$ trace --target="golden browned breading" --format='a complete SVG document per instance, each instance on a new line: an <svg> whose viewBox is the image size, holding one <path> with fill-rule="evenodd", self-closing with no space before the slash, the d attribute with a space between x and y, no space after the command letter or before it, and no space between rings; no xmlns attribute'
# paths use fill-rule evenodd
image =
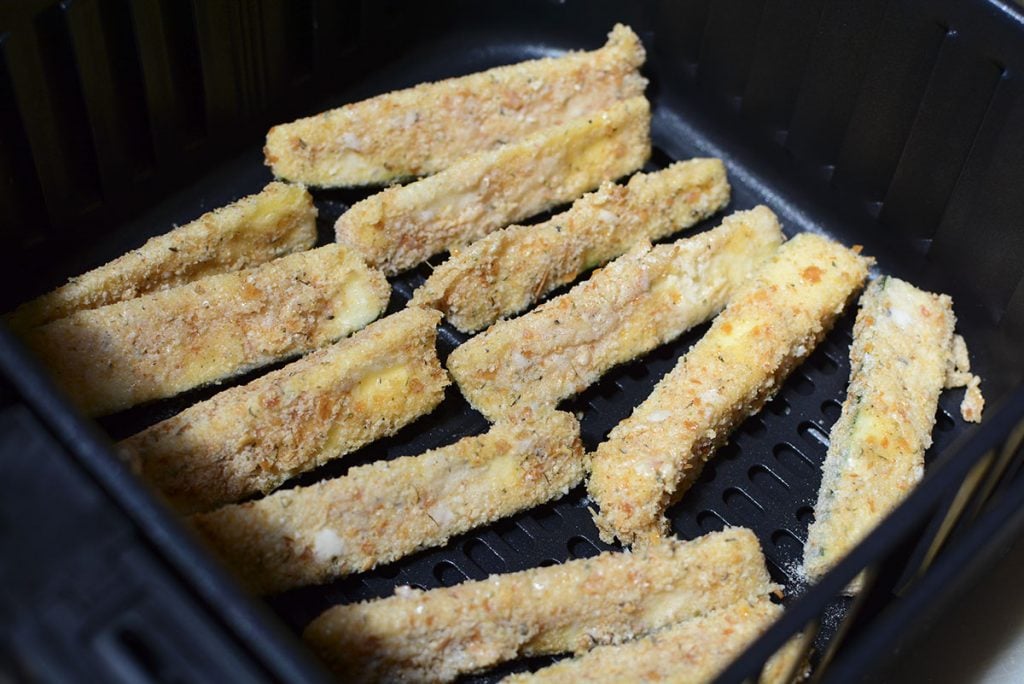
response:
<svg viewBox="0 0 1024 684"><path fill-rule="evenodd" d="M668 541L634 553L604 553L598 556L428 591L399 588L391 598L330 608L307 627L303 637L334 672L349 682L395 681L416 682L450 681L462 674L479 671L515 657L585 651L597 645L622 642L673 623L742 601L753 600L774 590L757 539L748 529L732 528L690 542Z"/></svg>
<svg viewBox="0 0 1024 684"><path fill-rule="evenodd" d="M650 154L649 126L650 118L649 103L642 97L636 97L567 123L548 128L498 148L466 157L436 175L406 185L389 188L357 203L335 222L337 240L358 249L370 264L392 274L407 270L433 255L466 244L508 224L572 200L608 180L612 180L641 167Z"/></svg>
<svg viewBox="0 0 1024 684"><path fill-rule="evenodd" d="M101 415L227 378L265 364L316 349L347 335L377 318L386 306L391 288L381 273L367 267L357 254L337 244L295 254L249 269L203 278L181 286L95 309L82 311L26 332L25 341L82 411L89 415Z"/></svg>
<svg viewBox="0 0 1024 684"><path fill-rule="evenodd" d="M678 682L692 684L714 681L727 667L783 613L783 608L764 595L754 600L744 600L683 621L650 635L623 644L599 646L576 658L564 660L534 672L513 675L501 681L508 684L575 684L579 682L594 684L627 682L642 683ZM770 660L758 681L762 684L791 684L800 653L799 640L792 640Z"/></svg>
<svg viewBox="0 0 1024 684"><path fill-rule="evenodd" d="M632 359L673 338L717 313L746 279L781 243L782 235L775 215L764 207L731 215L716 229L666 245L636 247L569 291L519 318L502 321L457 348L448 358L448 367L468 402L491 419L526 406L554 406L561 400L586 388L613 366Z"/></svg>
<svg viewBox="0 0 1024 684"><path fill-rule="evenodd" d="M378 321L352 336L240 387L229 389L120 443L119 451L140 475L157 489L181 512L201 511L241 499L256 492L268 492L294 476L387 435L439 405L449 380L435 352L436 325L441 317L438 312L411 308Z"/></svg>
<svg viewBox="0 0 1024 684"><path fill-rule="evenodd" d="M696 159L674 164L660 172L634 175L626 186L605 182L600 189L577 200L570 209L541 224L504 228L452 254L415 293L410 304L440 309L454 326L464 332L477 332L499 319L524 310L543 295L576 279L580 274L626 252L630 246L645 240L656 240L703 220L727 204L730 194L724 165L719 159Z"/></svg>
<svg viewBox="0 0 1024 684"><path fill-rule="evenodd" d="M980 422L985 402L980 387L980 378L970 372L971 368L966 342L962 336L954 334L952 351L947 368L945 383L945 388L966 387L965 393L961 403L961 415L964 420L970 422Z"/></svg>
<svg viewBox="0 0 1024 684"><path fill-rule="evenodd" d="M291 253L312 248L316 238L316 211L309 194L303 187L274 182L259 193L205 214L194 221L151 239L142 246L102 266L70 280L66 285L21 306L9 317L8 322L14 329L21 331L62 318L80 310L92 309L187 283L202 277L251 267Z"/></svg>
<svg viewBox="0 0 1024 684"><path fill-rule="evenodd" d="M627 26L615 25L604 47L592 52L570 53L562 57L534 60L385 94L270 129L264 152L275 176L316 186L333 187L381 183L439 172L466 155L492 148L612 105L615 101L642 95L647 81L637 72L646 57L640 40Z"/></svg>
<svg viewBox="0 0 1024 684"><path fill-rule="evenodd" d="M354 468L344 477L323 481L311 486L278 492L262 499L191 517L194 526L249 589L261 593L272 593L374 568L424 548L444 545L450 537L557 497L583 480L584 460L577 420L567 413L553 412L496 424L484 435L464 438L457 443L421 454Z"/></svg>
<svg viewBox="0 0 1024 684"><path fill-rule="evenodd" d="M939 396L952 361L955 318L950 297L922 291L899 279L884 276L871 284L862 296L850 352L851 372L848 392L839 418L833 427L813 522L809 528L803 563L809 579L817 581L867 535L899 503L922 478L924 467L924 451L930 446ZM861 587L859 579L846 588L853 594Z"/></svg>
<svg viewBox="0 0 1024 684"><path fill-rule="evenodd" d="M595 517L603 539L617 538L628 545L643 542L667 533L666 507L685 492L703 465L739 421L756 412L775 391L787 373L811 351L866 278L870 261L834 242L814 234L801 234L784 244L751 281L738 292L705 335L657 385L651 395L611 432L594 454L588 488L601 510Z"/></svg>

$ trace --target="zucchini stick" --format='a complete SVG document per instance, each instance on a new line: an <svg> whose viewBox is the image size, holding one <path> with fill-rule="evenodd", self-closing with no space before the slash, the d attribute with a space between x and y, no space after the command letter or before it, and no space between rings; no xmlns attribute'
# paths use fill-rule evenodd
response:
<svg viewBox="0 0 1024 684"><path fill-rule="evenodd" d="M394 432L417 417L428 413L442 401L449 380L435 352L436 325L441 317L438 312L411 308L379 320L353 335L240 387L229 389L119 443L119 451L141 476L160 491L180 512L194 512L233 502L258 492L267 493L288 479Z"/></svg>
<svg viewBox="0 0 1024 684"><path fill-rule="evenodd" d="M650 118L649 103L641 96L616 103L609 108L536 133L493 150L466 157L436 175L402 186L392 187L359 202L339 217L335 225L337 241L359 250L371 265L391 275L411 268L433 255L464 245L510 223L549 209L641 167L650 154L649 126Z"/></svg>
<svg viewBox="0 0 1024 684"><path fill-rule="evenodd" d="M588 491L601 508L595 518L604 540L618 539L627 544L642 543L667 533L666 508L683 495L706 461L740 421L759 410L788 374L813 348L866 279L869 260L821 236L804 233L785 243L715 320L710 329L657 385L651 395L614 429L593 455Z"/></svg>
<svg viewBox="0 0 1024 684"><path fill-rule="evenodd" d="M440 309L455 327L464 332L477 332L499 319L522 311L545 294L576 279L581 273L623 254L633 245L644 240L654 241L707 218L728 203L730 192L723 163L717 159L695 159L674 164L659 172L634 175L626 186L605 182L600 189L577 200L570 209L539 225L511 226L495 232L452 254L415 293L410 304Z"/></svg>
<svg viewBox="0 0 1024 684"><path fill-rule="evenodd" d="M783 237L774 213L764 207L731 215L716 229L666 245L636 247L569 291L519 318L502 321L457 348L448 358L448 367L465 397L479 411L492 419L525 406L553 407L561 400L585 389L613 366L632 359L675 337L717 313L746 279L779 245Z"/></svg>

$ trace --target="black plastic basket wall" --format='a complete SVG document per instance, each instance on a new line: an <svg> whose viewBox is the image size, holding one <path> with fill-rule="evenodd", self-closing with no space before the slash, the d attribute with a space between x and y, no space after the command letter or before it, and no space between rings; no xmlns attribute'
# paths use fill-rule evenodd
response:
<svg viewBox="0 0 1024 684"><path fill-rule="evenodd" d="M957 415L958 394L943 396L926 481L896 514L817 587L808 591L796 574L831 426L838 415L848 374L850 312L759 416L746 420L671 515L674 533L688 539L728 524L752 527L762 542L773 576L788 588L787 615L723 676L728 681L750 676L788 636L803 630L820 672L842 681L880 663L915 626L934 618L946 598L980 571L1002 542L1020 529L1024 338L1024 125L1024 24L1015 6L993 1L899 0L884 2L715 0L630 3L536 0L524 3L279 0L67 0L0 3L0 236L6 245L4 308L136 246L148 237L258 188L269 179L260 149L268 125L391 89L566 49L596 47L615 20L633 25L647 45L655 151L649 169L695 155L723 157L734 189L731 211L765 203L778 213L788 233L822 231L878 257L879 269L952 295L990 405L982 427L968 431ZM250 680L317 678L293 633L330 604L387 595L400 583L434 587L598 553L601 549L580 488L565 498L373 572L271 598L267 607L241 595L170 516L115 463L105 442L134 432L222 388L206 389L111 417L97 427L73 414L11 339L2 337L0 359L8 380L0 412L9 477L0 479L1 585L15 587L0 608L11 644L0 655L33 676L216 679L228 662ZM582 415L584 443L593 449L704 331L703 327L613 372L565 407ZM342 474L353 465L420 451L486 429L454 389L436 412L392 437L299 479L290 486ZM324 240L335 217L368 191L315 192ZM403 305L430 266L394 279L393 309ZM838 596L846 582L866 567L872 581L854 606ZM439 345L443 357L465 338L443 325ZM49 664L37 672L24 664L35 654ZM52 491L65 493L65 504L52 505Z"/></svg>

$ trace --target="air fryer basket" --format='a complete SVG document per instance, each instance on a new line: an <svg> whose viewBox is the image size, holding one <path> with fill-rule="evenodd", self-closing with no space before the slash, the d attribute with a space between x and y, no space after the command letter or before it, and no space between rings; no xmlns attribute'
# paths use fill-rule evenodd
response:
<svg viewBox="0 0 1024 684"><path fill-rule="evenodd" d="M648 170L696 155L724 158L734 193L728 212L764 203L778 213L787 233L820 231L877 257L878 269L951 294L989 403L983 425L969 430L958 415L959 390L943 394L924 484L822 584L808 590L796 575L828 439L846 389L852 309L760 414L745 421L670 515L674 533L688 539L731 524L753 528L786 595L786 616L723 675L725 682L751 676L787 637L802 630L814 645L818 671L838 680L854 678L885 659L914 625L937 617L944 599L975 576L1020 527L1024 343L1024 241L1015 221L1024 214L1024 130L1014 122L1024 121L1024 25L1018 10L1002 3L911 0L789 3L774 0L476 3L257 1L73 0L0 7L0 92L9 106L0 111L0 209L11 278L4 308L136 246L151 235L259 188L269 179L260 150L267 125L387 90L573 48L595 48L615 20L633 25L647 45L655 150ZM8 595L0 595L0 661L32 675L169 679L315 679L322 676L292 635L329 605L391 594L397 584L435 587L590 555L611 547L598 540L582 487L555 502L461 536L448 544L364 574L258 601L243 596L174 520L115 462L106 440L126 436L224 388L206 388L91 423L73 413L9 335L0 335L0 360L6 376L0 411L7 478L0 479L0 579ZM592 450L705 331L706 325L611 373L563 407L582 415L583 441ZM288 487L342 474L353 465L422 451L487 429L453 387L438 410L396 434L295 480ZM322 243L331 239L334 218L371 191L314 191ZM391 311L403 306L432 266L392 279ZM873 579L854 605L838 593L864 567ZM437 343L442 359L465 338L445 323ZM486 681L542 662L516 662L473 680Z"/></svg>

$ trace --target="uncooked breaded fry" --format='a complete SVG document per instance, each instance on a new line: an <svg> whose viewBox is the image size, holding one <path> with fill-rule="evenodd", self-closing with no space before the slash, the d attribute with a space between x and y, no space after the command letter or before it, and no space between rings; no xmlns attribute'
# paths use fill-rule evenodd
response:
<svg viewBox="0 0 1024 684"><path fill-rule="evenodd" d="M290 478L392 433L415 418L430 412L442 399L449 380L436 355L435 342L439 312L409 308L374 323L352 336L240 387L229 389L120 443L119 451L142 477L160 491L181 512L194 512L237 501L256 492L269 492Z"/></svg>
<svg viewBox="0 0 1024 684"><path fill-rule="evenodd" d="M492 419L524 406L555 406L559 401L586 388L613 366L630 360L679 335L717 313L748 277L779 245L783 237L774 213L764 207L728 216L720 227L691 238L656 247L640 246L601 269L587 281L519 318L500 322L457 348L449 357L447 365L464 396L477 410Z"/></svg>
<svg viewBox="0 0 1024 684"><path fill-rule="evenodd" d="M304 187L274 182L268 185L261 192L205 214L196 220L147 241L143 246L80 276L51 292L23 305L10 315L8 322L14 330L22 331L62 318L80 310L92 309L180 285L210 275L239 270L273 260L290 253L309 249L315 244L317 211Z"/></svg>
<svg viewBox="0 0 1024 684"><path fill-rule="evenodd" d="M730 192L723 163L717 159L695 159L674 164L660 172L634 175L626 186L605 182L600 189L577 200L570 209L539 225L511 226L491 234L451 255L415 292L410 305L437 307L457 329L467 333L481 330L499 319L521 311L545 294L576 279L582 273L624 253L633 245L644 240L656 240L705 219L728 203Z"/></svg>
<svg viewBox="0 0 1024 684"><path fill-rule="evenodd" d="M758 541L748 529L731 528L688 542L668 541L637 552L611 552L558 565L502 575L425 592L401 587L391 598L331 608L311 623L304 632L304 639L337 675L354 682L400 681L413 682L450 681L465 673L475 672L518 657L585 651L599 644L617 643L742 600L752 600L775 589L768 575Z"/></svg>
<svg viewBox="0 0 1024 684"><path fill-rule="evenodd" d="M629 417L617 425L593 455L588 491L601 508L595 518L604 540L616 538L629 545L644 542L667 533L666 507L684 493L705 463L738 422L760 409L792 368L808 355L867 277L869 260L819 235L801 234L784 244L753 278L739 291L705 334L658 384L650 396Z"/></svg>
<svg viewBox="0 0 1024 684"><path fill-rule="evenodd" d="M804 566L809 579L817 581L869 533L920 481L924 468L924 451L930 446L939 396L952 358L955 318L950 297L922 291L899 279L884 276L873 282L862 296L850 352L851 368L850 384L840 416L832 429L817 504L805 547ZM846 588L852 594L860 587L859 579Z"/></svg>
<svg viewBox="0 0 1024 684"><path fill-rule="evenodd" d="M82 411L89 415L102 415L230 377L265 364L316 349L347 335L377 318L387 305L390 288L383 274L367 267L357 254L337 244L295 254L243 271L206 277L188 284L95 309L78 312L27 332L24 340Z"/></svg>
<svg viewBox="0 0 1024 684"><path fill-rule="evenodd" d="M751 601L744 600L697 617L691 618L639 639L618 645L602 645L576 658L563 660L535 672L513 675L501 680L503 684L575 684L582 681L591 684L616 684L620 682L649 683L674 682L692 684L711 682L720 674L784 612L782 606L774 604L766 595ZM799 657L799 641L793 640L770 660L758 682L762 684L791 684L789 678Z"/></svg>
<svg viewBox="0 0 1024 684"><path fill-rule="evenodd" d="M637 72L646 57L640 39L627 27L616 24L603 49L520 63L385 94L270 129L264 152L275 176L324 188L381 183L439 172L466 155L492 148L611 105L616 101L642 95L647 81Z"/></svg>
<svg viewBox="0 0 1024 684"><path fill-rule="evenodd" d="M615 179L641 167L650 154L649 103L642 97L636 97L558 126L548 128L498 148L464 158L438 174L406 185L389 188L361 201L339 217L335 225L337 240L359 250L369 263L391 275L413 267L433 255L473 241L497 229L574 199L605 181Z"/></svg>
<svg viewBox="0 0 1024 684"><path fill-rule="evenodd" d="M421 454L353 468L346 476L295 489L278 492L262 499L191 517L194 526L249 589L261 593L273 593L374 568L424 548L443 545L452 536L555 498L583 480L584 458L576 418L560 411L496 424L484 435L464 438L457 443Z"/></svg>

